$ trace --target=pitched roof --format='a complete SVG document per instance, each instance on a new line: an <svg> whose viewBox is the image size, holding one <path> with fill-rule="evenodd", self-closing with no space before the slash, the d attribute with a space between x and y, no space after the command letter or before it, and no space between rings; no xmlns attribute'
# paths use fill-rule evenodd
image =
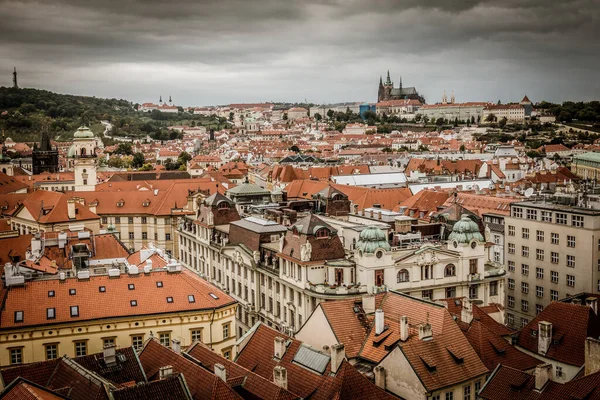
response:
<svg viewBox="0 0 600 400"><path fill-rule="evenodd" d="M258 398L267 400L284 399L295 399L298 397L286 389L280 387L269 380L264 378L250 370L225 358L213 351L201 342L195 342L186 351L184 356L189 356L191 360L198 363L202 366L210 371L214 371L214 365L218 363L225 367L227 376L227 383L239 394L244 397L245 392ZM241 385L236 383L243 377Z"/></svg>
<svg viewBox="0 0 600 400"><path fill-rule="evenodd" d="M229 399L233 400L242 399L226 383L207 370L172 350L161 345L157 340L153 338L147 341L139 356L140 361L149 380L155 380L158 376L160 368L169 365L173 367L173 372L181 374L187 377L186 380L191 394L194 399Z"/></svg>
<svg viewBox="0 0 600 400"><path fill-rule="evenodd" d="M381 306L385 317L385 324L389 327L380 335L376 335L374 328L370 330L359 356L377 364L388 354L398 346L427 390L432 391L453 385L463 381L483 375L488 371L475 352L453 318L445 307L400 293L392 291L386 294ZM425 323L430 323L433 334L433 339L428 341L420 340L418 336L418 326ZM404 343L400 341L400 316L407 316L409 324L409 338ZM454 354L461 354L461 361L457 360Z"/></svg>
<svg viewBox="0 0 600 400"><path fill-rule="evenodd" d="M67 398L55 392L22 378L19 378L12 382L11 382L9 386L5 387L0 395L0 399L9 400L56 400L67 399Z"/></svg>
<svg viewBox="0 0 600 400"><path fill-rule="evenodd" d="M180 374L175 374L166 378L149 382L144 384L121 388L111 391L112 399L117 400L137 400L141 399L148 400L161 400L165 399L180 400L192 400L191 394L189 393L184 376Z"/></svg>
<svg viewBox="0 0 600 400"><path fill-rule="evenodd" d="M600 371L580 378L575 379L563 384L552 381L548 381L541 391L535 389L535 376L530 374L508 366L500 365L493 372L490 377L480 392L479 397L485 400L502 400L506 399L517 400L600 400Z"/></svg>
<svg viewBox="0 0 600 400"><path fill-rule="evenodd" d="M36 221L43 224L65 222L73 221L68 216L68 211L67 202L71 196L57 192L39 190L30 194L23 202L23 206L32 216ZM76 202L75 205L76 212L74 221L79 221L99 219L98 215L92 212L86 207Z"/></svg>
<svg viewBox="0 0 600 400"><path fill-rule="evenodd" d="M330 362L326 365L323 372L319 373L299 364L297 354L301 349L318 354L322 354L317 351L304 345L299 341L282 334L262 324L258 324L247 344L239 352L236 362L242 366L269 380L273 378L273 370L275 366L281 366L287 369L288 385L288 390L301 398L322 399L394 399L395 397L378 388L360 373L345 360L335 375L331 373ZM275 359L274 354L274 341L277 336L286 340L286 350L281 359ZM329 358L328 354L323 356Z"/></svg>
<svg viewBox="0 0 600 400"><path fill-rule="evenodd" d="M538 353L538 331L535 336L531 332L539 330L539 323L543 321L552 323L552 335L553 339L544 357L575 366L582 366L585 361L585 341L587 337L600 337L600 317L588 306L562 302L552 302L518 333L517 345L534 353Z"/></svg>
<svg viewBox="0 0 600 400"><path fill-rule="evenodd" d="M93 276L88 280L81 280L70 278L63 282L57 279L32 281L23 286L8 288L5 292L5 304L0 314L0 329L11 329L29 326L63 323L114 317L190 311L223 307L233 304L235 300L189 271L185 270L173 274L165 271L155 271L149 274L140 273L134 276L123 274L117 279L106 276ZM48 320L46 314L46 308L55 308L55 319ZM15 322L14 315L16 311L23 311L23 322ZM78 316L72 317L70 313L70 306L78 306ZM173 297L173 303L166 302L167 296ZM70 295L69 289L76 289L76 295ZM50 290L56 292L52 298L47 295ZM193 304L187 297L191 295L195 296ZM157 287L157 281L162 281L162 287ZM106 287L104 292L99 291L100 286ZM129 284L133 284L135 289L129 290ZM133 299L137 302L135 306L130 305ZM213 298L210 293L216 294L217 299Z"/></svg>

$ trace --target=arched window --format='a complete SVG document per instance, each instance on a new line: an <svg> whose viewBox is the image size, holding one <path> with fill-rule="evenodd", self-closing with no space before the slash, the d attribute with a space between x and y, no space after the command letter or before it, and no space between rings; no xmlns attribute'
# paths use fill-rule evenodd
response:
<svg viewBox="0 0 600 400"><path fill-rule="evenodd" d="M445 277L454 276L456 275L456 269L455 265L451 264L448 264L445 268L444 275Z"/></svg>
<svg viewBox="0 0 600 400"><path fill-rule="evenodd" d="M397 283L408 282L409 280L409 272L405 269L401 269L397 274Z"/></svg>
<svg viewBox="0 0 600 400"><path fill-rule="evenodd" d="M327 238L329 235L329 230L325 228L320 228L315 234L316 237L319 238Z"/></svg>
<svg viewBox="0 0 600 400"><path fill-rule="evenodd" d="M218 205L218 209L228 209L230 208L228 203L225 201L221 201Z"/></svg>

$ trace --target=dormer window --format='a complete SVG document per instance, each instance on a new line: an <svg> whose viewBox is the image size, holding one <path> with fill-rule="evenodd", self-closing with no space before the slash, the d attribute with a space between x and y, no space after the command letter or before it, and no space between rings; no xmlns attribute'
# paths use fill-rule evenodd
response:
<svg viewBox="0 0 600 400"><path fill-rule="evenodd" d="M189 303L195 303L195 296L193 295L188 295L188 299Z"/></svg>
<svg viewBox="0 0 600 400"><path fill-rule="evenodd" d="M147 199L145 200L144 200L142 204L144 208L145 207L148 207L150 205L150 201L151 200Z"/></svg>
<svg viewBox="0 0 600 400"><path fill-rule="evenodd" d="M72 288L73 289L69 289L69 295L74 296L72 295L76 295L76 289Z"/></svg>
<svg viewBox="0 0 600 400"><path fill-rule="evenodd" d="M117 203L117 207L123 207L125 202L123 201L125 200L119 200Z"/></svg>
<svg viewBox="0 0 600 400"><path fill-rule="evenodd" d="M48 290L48 297L55 297L55 292L54 290L50 290L49 292Z"/></svg>
<svg viewBox="0 0 600 400"><path fill-rule="evenodd" d="M328 238L330 233L328 229L324 228L322 228L316 231L315 235L318 238Z"/></svg>
<svg viewBox="0 0 600 400"><path fill-rule="evenodd" d="M15 311L14 316L14 322L16 323L20 323L24 321L24 312L22 311Z"/></svg>

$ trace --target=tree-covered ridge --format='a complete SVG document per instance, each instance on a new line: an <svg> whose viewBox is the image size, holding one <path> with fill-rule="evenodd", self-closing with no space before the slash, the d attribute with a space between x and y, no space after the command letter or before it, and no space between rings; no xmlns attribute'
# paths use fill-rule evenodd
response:
<svg viewBox="0 0 600 400"><path fill-rule="evenodd" d="M113 129L110 135L117 136L144 137L148 135L154 139L165 140L179 138L182 134L166 129L171 125L203 125L217 128L224 127L226 123L225 118L199 116L183 112L175 114L164 114L159 112L145 113L136 111L134 104L126 100L101 98L60 94L38 89L19 89L0 87L0 128L5 130L5 134L17 141L37 141L41 130L47 128L51 138L58 140L71 140L73 134L80 125L87 125L98 135L105 131L101 121L111 122Z"/></svg>

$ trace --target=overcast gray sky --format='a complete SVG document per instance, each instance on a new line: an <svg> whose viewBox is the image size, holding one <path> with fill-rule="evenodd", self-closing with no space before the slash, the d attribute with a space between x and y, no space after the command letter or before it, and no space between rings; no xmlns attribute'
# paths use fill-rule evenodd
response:
<svg viewBox="0 0 600 400"><path fill-rule="evenodd" d="M32 1L0 0L0 85L10 86L13 65L18 69L20 86L42 88L63 93L123 98L136 102L157 101L160 94L180 105L203 105L263 101L307 101L316 103L344 101L376 101L378 78L389 70L396 85L401 75L405 86L416 86L430 104L439 101L444 90L455 93L456 101L518 101L526 94L534 101L599 100L600 24L600 0L225 0L214 1L118 0L64 0Z"/></svg>

